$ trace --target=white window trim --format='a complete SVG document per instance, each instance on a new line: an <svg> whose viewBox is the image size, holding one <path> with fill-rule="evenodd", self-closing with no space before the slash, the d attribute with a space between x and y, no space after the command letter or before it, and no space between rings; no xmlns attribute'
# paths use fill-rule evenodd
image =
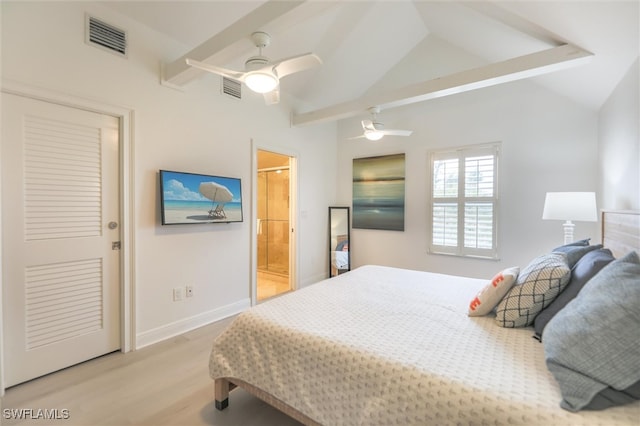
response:
<svg viewBox="0 0 640 426"><path fill-rule="evenodd" d="M447 150L431 151L428 156L429 180L427 187L428 193L428 204L427 208L428 214L428 254L440 254L498 260L499 256L498 236L499 192L499 170L501 146L500 142L493 143L460 147ZM464 202L488 201L493 203L492 230L492 249L464 248ZM494 180L493 197L464 197L464 177L465 169L464 158L486 154L494 155ZM458 208L458 242L457 246L446 246L433 244L433 205L439 201L457 204ZM455 158L459 159L458 198L433 198L434 164L435 160L441 160Z"/></svg>

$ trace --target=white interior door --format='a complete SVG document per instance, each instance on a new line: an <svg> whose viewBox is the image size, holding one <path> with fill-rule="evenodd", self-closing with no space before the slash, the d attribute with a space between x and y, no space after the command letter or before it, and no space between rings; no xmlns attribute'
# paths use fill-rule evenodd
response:
<svg viewBox="0 0 640 426"><path fill-rule="evenodd" d="M11 386L120 348L120 254L118 246L120 240L119 211L119 120L114 117L19 96L2 94L2 203L4 338L5 386Z"/></svg>

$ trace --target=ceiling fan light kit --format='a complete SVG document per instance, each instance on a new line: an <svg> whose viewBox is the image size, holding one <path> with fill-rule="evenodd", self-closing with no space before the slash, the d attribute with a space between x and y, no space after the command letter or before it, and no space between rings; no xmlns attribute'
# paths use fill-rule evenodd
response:
<svg viewBox="0 0 640 426"><path fill-rule="evenodd" d="M247 74L244 81L248 88L257 93L267 93L273 90L278 86L279 82L276 76L272 74L266 72L258 71L254 71Z"/></svg>
<svg viewBox="0 0 640 426"><path fill-rule="evenodd" d="M366 131L365 132L365 138L371 141L377 141L381 139L384 135L385 134L379 131L374 131L368 130Z"/></svg>

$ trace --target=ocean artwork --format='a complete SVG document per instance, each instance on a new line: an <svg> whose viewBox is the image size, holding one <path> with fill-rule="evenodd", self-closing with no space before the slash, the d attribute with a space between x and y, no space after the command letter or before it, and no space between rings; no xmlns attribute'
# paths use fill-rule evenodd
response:
<svg viewBox="0 0 640 426"><path fill-rule="evenodd" d="M241 183L240 179L234 178L160 170L161 188L162 224L175 224L217 222L242 222L242 208Z"/></svg>
<svg viewBox="0 0 640 426"><path fill-rule="evenodd" d="M353 209L352 228L404 231L405 179L405 153L385 156L353 159Z"/></svg>

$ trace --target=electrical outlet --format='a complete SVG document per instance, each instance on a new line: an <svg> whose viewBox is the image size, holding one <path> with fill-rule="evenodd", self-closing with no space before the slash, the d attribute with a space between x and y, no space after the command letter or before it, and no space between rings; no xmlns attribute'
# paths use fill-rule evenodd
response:
<svg viewBox="0 0 640 426"><path fill-rule="evenodd" d="M173 301L182 301L183 299L183 288L181 287L177 287L173 289Z"/></svg>
<svg viewBox="0 0 640 426"><path fill-rule="evenodd" d="M187 298L193 296L193 287L191 286L186 286L185 291L186 289L185 293Z"/></svg>

